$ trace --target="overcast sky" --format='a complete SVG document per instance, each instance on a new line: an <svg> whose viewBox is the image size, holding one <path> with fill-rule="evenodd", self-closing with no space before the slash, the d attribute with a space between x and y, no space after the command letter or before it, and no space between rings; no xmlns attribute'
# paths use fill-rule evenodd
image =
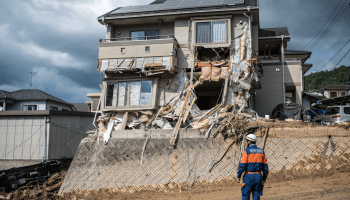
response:
<svg viewBox="0 0 350 200"><path fill-rule="evenodd" d="M97 22L97 17L117 7L147 4L153 0L22 0L13 0L9 1L1 1L0 6L0 90L14 91L21 89L28 89L30 84L30 72L37 72L33 76L33 88L39 89L72 103L88 101L86 94L100 92L101 74L97 72L98 40L106 37L106 27ZM330 61L322 70L331 69L348 52L350 44L344 46L350 39L349 28L350 21L349 0L260 0L260 20L261 28L282 27L288 27L292 38L288 45L288 49L313 51L312 57L306 62L314 64L313 71L317 71ZM350 53L338 66L342 64L349 65Z"/></svg>

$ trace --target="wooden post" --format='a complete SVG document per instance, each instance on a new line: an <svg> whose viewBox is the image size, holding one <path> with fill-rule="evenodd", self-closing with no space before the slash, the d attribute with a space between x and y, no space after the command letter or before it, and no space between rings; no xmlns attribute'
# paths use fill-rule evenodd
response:
<svg viewBox="0 0 350 200"><path fill-rule="evenodd" d="M262 149L264 150L266 143L267 138L269 129L269 127L267 127L264 135L264 139Z"/></svg>
<svg viewBox="0 0 350 200"><path fill-rule="evenodd" d="M128 112L125 112L125 115L124 113L121 125L121 130L125 130L126 124L127 124L128 116Z"/></svg>
<svg viewBox="0 0 350 200"><path fill-rule="evenodd" d="M222 103L220 104L225 105L227 93L228 85L228 81L229 81L227 77L225 77L225 83L223 93L222 99Z"/></svg>

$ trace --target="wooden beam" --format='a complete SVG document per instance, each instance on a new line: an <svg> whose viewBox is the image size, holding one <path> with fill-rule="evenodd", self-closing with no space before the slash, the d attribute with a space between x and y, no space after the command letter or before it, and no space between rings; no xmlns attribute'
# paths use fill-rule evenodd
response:
<svg viewBox="0 0 350 200"><path fill-rule="evenodd" d="M125 112L125 115L124 113L121 125L121 130L125 130L126 124L127 124L128 116L128 112Z"/></svg>
<svg viewBox="0 0 350 200"><path fill-rule="evenodd" d="M192 107L197 99L197 97L196 97L194 98L193 98L192 102L187 110L187 111L184 117L183 122L184 123L185 123L190 112Z"/></svg>
<svg viewBox="0 0 350 200"><path fill-rule="evenodd" d="M188 91L184 102L180 113L179 118L175 127L173 134L173 136L170 142L171 145L175 145L175 141L177 137L179 130L181 124L185 109L187 108L187 105L190 99L191 94L192 93Z"/></svg>
<svg viewBox="0 0 350 200"><path fill-rule="evenodd" d="M267 138L269 130L269 127L267 127L264 135L264 139L262 149L264 150L266 143Z"/></svg>
<svg viewBox="0 0 350 200"><path fill-rule="evenodd" d="M221 103L217 105L210 111L201 119L197 122L202 122L207 118L210 116L220 108L222 104Z"/></svg>

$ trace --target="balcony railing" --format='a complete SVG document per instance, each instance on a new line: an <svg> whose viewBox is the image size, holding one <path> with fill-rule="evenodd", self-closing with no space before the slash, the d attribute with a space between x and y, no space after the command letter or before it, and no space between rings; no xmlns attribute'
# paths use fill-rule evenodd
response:
<svg viewBox="0 0 350 200"><path fill-rule="evenodd" d="M98 40L100 41L100 43L108 42L125 41L136 41L153 40L170 39L175 39L174 36L170 35L156 35L154 36L149 36L133 37L128 37L118 38L102 39Z"/></svg>

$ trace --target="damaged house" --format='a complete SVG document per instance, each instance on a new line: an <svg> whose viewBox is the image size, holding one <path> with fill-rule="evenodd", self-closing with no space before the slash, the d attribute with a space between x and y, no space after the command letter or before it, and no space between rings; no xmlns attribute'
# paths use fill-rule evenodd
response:
<svg viewBox="0 0 350 200"><path fill-rule="evenodd" d="M260 29L259 20L259 0L184 1L172 0L157 0L149 5L124 7L113 10L99 17L98 21L107 28L107 38L99 40L98 71L104 74L101 97L98 106L103 113L97 121L100 132L106 143L113 130L136 129L170 129L173 133L171 144L175 143L180 129L187 128L202 130L218 127L216 134L230 128L227 124L233 119L245 117L255 121L261 116L270 115L275 106L284 102L288 94L295 103L301 103L303 88L303 74L311 67L303 63L310 57L311 52L286 50L290 36L287 28Z"/></svg>

